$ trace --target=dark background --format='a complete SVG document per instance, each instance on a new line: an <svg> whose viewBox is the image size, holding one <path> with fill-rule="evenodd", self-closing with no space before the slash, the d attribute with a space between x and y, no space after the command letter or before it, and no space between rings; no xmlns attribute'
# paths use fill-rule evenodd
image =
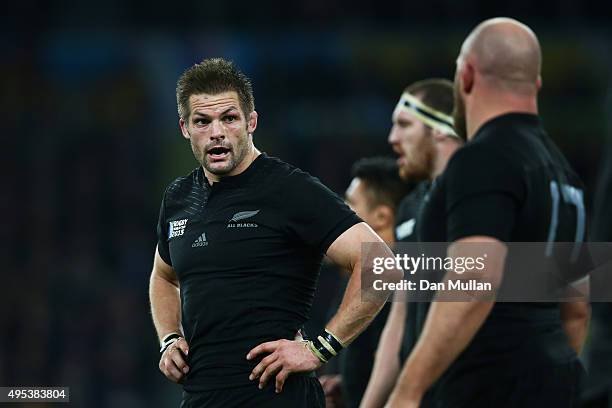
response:
<svg viewBox="0 0 612 408"><path fill-rule="evenodd" d="M455 59L465 35L482 19L499 15L515 17L530 25L539 36L544 54L541 114L549 132L586 182L588 198L593 196L611 109L605 103L612 76L611 11L595 1L534 2L523 0L496 6L492 1L365 2L337 3L319 0L299 4L243 1L214 3L191 0L166 4L122 1L72 2L21 2L5 5L0 20L0 90L2 221L0 253L3 267L0 295L0 386L71 386L73 407L128 407L175 406L181 389L167 382L158 371L158 347L148 308L148 281L156 241L155 228L162 192L168 183L196 166L187 142L180 136L175 98L175 82L184 69L206 57L220 56L232 59L253 81L259 124L254 141L260 149L311 172L340 194L348 184L350 165L360 157L392 153L386 142L392 111L403 88L415 80L436 76L452 79Z"/></svg>

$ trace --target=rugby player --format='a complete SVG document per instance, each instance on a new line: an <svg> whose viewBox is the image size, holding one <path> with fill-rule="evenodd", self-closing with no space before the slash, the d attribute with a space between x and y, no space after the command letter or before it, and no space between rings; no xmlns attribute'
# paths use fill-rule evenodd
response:
<svg viewBox="0 0 612 408"><path fill-rule="evenodd" d="M444 173L437 179L422 213L419 237L422 242L451 242L447 252L453 257L465 256L467 244L487 244L489 256L486 271L492 282L499 284L503 275L508 241L537 242L582 240L575 234L579 225L584 225L582 183L546 133L538 116L537 95L541 85L541 53L539 43L533 31L518 21L506 18L497 18L483 22L472 31L463 44L456 64L454 129L470 141L452 157ZM387 405L391 407L487 407L496 406L519 407L576 407L583 369L577 357L584 339L588 310L584 303L496 303L492 301L466 302L433 302L428 309L424 326L408 359Z"/></svg>
<svg viewBox="0 0 612 408"><path fill-rule="evenodd" d="M387 244L392 245L394 241L395 214L400 201L414 186L400 178L397 164L392 158L374 157L357 160L352 169L352 180L345 194L345 200L358 216L372 228ZM358 407L367 386L374 360L374 356L382 330L391 306L387 304L370 325L339 357L339 374L322 376L321 381L326 397L328 408L339 406L350 408ZM341 291L346 285L346 279L343 273Z"/></svg>
<svg viewBox="0 0 612 408"><path fill-rule="evenodd" d="M360 302L361 242L384 242L343 201L312 176L280 160L260 152L252 143L258 120L250 80L231 63L222 59L207 59L186 70L177 83L177 101L182 135L187 139L200 166L191 173L172 182L163 195L158 225L158 240L150 282L151 313L161 345L160 371L169 379L184 384L182 407L324 407L324 396L319 382L312 373L356 338L383 306L384 299ZM296 336L308 316L322 258L325 254L338 265L352 272L342 304L323 332L304 342ZM385 277L391 280L401 280L402 271L390 270ZM379 246L383 257L392 254L385 244Z"/></svg>
<svg viewBox="0 0 612 408"><path fill-rule="evenodd" d="M397 242L416 242L420 211L432 181L442 173L449 159L464 142L454 132L452 124L453 98L453 85L451 81L443 79L426 79L412 84L405 89L392 115L392 127L388 139L393 149L399 156L398 163L401 177L405 180L419 183L413 192L407 195L400 204L396 217L395 238ZM417 327L421 327L423 322L417 309L424 307L421 303L409 303L398 301L393 304L376 352L376 361L361 406L367 408L382 407L390 395L403 363L409 354L416 340Z"/></svg>

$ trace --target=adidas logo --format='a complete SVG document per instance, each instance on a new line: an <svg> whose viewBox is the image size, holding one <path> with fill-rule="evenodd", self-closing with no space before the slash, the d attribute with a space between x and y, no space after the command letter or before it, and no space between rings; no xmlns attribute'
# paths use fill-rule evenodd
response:
<svg viewBox="0 0 612 408"><path fill-rule="evenodd" d="M208 240L207 242L205 233L203 233L193 242L192 247L192 248L199 247L203 247L208 245Z"/></svg>

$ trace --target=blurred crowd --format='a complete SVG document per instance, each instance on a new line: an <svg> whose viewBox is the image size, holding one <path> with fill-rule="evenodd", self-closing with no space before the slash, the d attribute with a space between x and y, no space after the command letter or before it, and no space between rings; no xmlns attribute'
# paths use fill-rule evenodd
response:
<svg viewBox="0 0 612 408"><path fill-rule="evenodd" d="M158 345L148 309L148 281L156 241L155 228L162 191L171 180L196 166L187 143L180 137L174 91L175 81L184 69L205 57L222 56L232 59L253 79L256 107L261 119L254 140L262 150L309 171L340 194L349 181L351 164L361 157L391 154L386 141L390 124L390 114L405 84L431 76L451 78L461 39L472 26L472 20L433 31L427 25L372 29L363 24L317 29L306 25L282 32L211 29L196 26L174 32L130 29L51 28L34 32L14 30L15 36L3 36L0 58L2 150L0 162L4 193L0 202L3 218L1 253L4 270L0 302L0 386L70 386L75 407L146 407L177 403L180 389L164 380L158 369ZM544 50L544 87L540 97L542 116L546 127L593 193L606 127L604 99L610 80L609 34L605 27L578 19L568 27L554 27L536 18L529 23L539 31ZM322 327L335 280L322 277L322 303L314 308L312 326Z"/></svg>

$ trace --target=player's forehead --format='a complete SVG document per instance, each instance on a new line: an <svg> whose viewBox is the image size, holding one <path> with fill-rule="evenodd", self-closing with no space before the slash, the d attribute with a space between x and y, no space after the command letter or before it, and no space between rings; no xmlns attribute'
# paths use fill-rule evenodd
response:
<svg viewBox="0 0 612 408"><path fill-rule="evenodd" d="M411 122L418 121L418 118L409 110L403 107L399 106L397 106L393 113L392 118L393 123L396 123L401 121L406 122Z"/></svg>
<svg viewBox="0 0 612 408"><path fill-rule="evenodd" d="M233 91L228 91L216 94L208 94L204 93L194 94L189 97L189 102L192 115L193 114L213 115L222 113L232 108L238 110L240 107L240 101L237 92Z"/></svg>

